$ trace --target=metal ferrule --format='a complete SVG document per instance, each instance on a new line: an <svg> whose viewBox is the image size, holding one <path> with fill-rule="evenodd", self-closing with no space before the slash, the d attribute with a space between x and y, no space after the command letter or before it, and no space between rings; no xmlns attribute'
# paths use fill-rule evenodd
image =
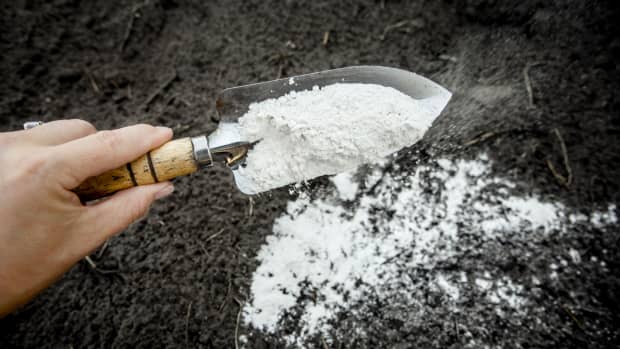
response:
<svg viewBox="0 0 620 349"><path fill-rule="evenodd" d="M208 138L203 135L202 136L192 137L191 140L193 148L194 158L199 167L206 167L211 166L215 163L221 163L235 170L240 164L244 162L249 149L253 145L247 142L235 142L211 148L209 145Z"/></svg>
<svg viewBox="0 0 620 349"><path fill-rule="evenodd" d="M194 158L199 167L207 167L213 165L213 158L209 146L207 137L204 135L200 135L202 136L192 137L191 140L193 148Z"/></svg>

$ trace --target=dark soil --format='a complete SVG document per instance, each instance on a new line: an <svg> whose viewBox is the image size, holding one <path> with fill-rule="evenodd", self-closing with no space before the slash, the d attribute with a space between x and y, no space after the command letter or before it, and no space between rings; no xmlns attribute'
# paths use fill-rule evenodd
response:
<svg viewBox="0 0 620 349"><path fill-rule="evenodd" d="M620 200L620 69L619 14L612 1L509 1L475 0L431 1L193 1L189 0L113 1L14 1L0 4L0 131L19 129L24 121L82 117L103 130L141 122L171 126L180 137L213 131L217 125L214 104L216 92L226 87L349 65L374 64L400 67L428 76L455 92L452 102L421 145L401 154L397 161L411 167L430 156L453 154L467 156L485 149L495 161L497 172L523 183L525 188L587 212ZM0 347L54 347L194 347L233 348L239 305L248 299L248 285L256 263L253 258L290 196L285 188L253 199L253 212L250 216L250 200L235 189L229 171L216 167L176 181L176 192L170 199L156 204L147 218L129 228L91 256L98 268L81 261L61 280L22 309L0 321ZM481 329L474 334L492 344L510 347L617 347L620 340L620 235L582 226L561 241L547 240L550 253L525 259L506 251L506 256L488 256L488 264L523 274L544 267L545 258L564 252L557 246L571 246L580 251L584 260L605 261L606 269L585 262L578 271L563 273L558 283L544 283L536 314L543 325L504 322L467 313L466 317ZM347 341L343 347L463 347L465 339L452 331L450 313L437 304L429 323L396 327L382 321L381 304L366 321L378 323L374 338ZM548 168L547 159L565 176L566 172L557 130L566 144L573 180L570 186L561 185ZM281 347L277 339L253 333L249 348ZM525 80L526 66L532 93L530 106ZM328 43L323 46L324 32L329 31Z"/></svg>

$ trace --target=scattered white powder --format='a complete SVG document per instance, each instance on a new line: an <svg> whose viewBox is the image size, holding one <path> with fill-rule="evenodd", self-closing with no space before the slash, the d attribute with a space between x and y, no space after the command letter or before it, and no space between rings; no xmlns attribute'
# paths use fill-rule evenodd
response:
<svg viewBox="0 0 620 349"><path fill-rule="evenodd" d="M591 214L590 219L590 223L596 227L599 228L603 227L607 225L616 224L618 223L616 212L616 205L611 204L609 207L607 212L595 212Z"/></svg>
<svg viewBox="0 0 620 349"><path fill-rule="evenodd" d="M492 281L487 279L479 278L478 277L475 281L476 286L483 291L485 291L491 288L492 284Z"/></svg>
<svg viewBox="0 0 620 349"><path fill-rule="evenodd" d="M338 192L341 199L346 200L354 200L358 190L359 185L356 181L352 180L354 174L350 172L344 172L329 178L335 186Z"/></svg>
<svg viewBox="0 0 620 349"><path fill-rule="evenodd" d="M311 90L292 92L280 97L251 104L247 113L239 119L240 139L252 142L259 141L248 154L245 166L234 172L237 184L244 193L255 193L328 174L335 174L356 168L360 164L376 161L420 140L450 98L448 91L444 98L415 99L393 88L374 84L338 83L320 88L316 87Z"/></svg>
<svg viewBox="0 0 620 349"><path fill-rule="evenodd" d="M558 278L558 273L556 271L552 271L549 275L550 279L555 280L559 279Z"/></svg>
<svg viewBox="0 0 620 349"><path fill-rule="evenodd" d="M615 204L610 204L606 212L594 212L588 216L582 213L572 213L567 217L571 223L589 223L595 227L600 228L610 225L618 223L618 218L616 214L617 208Z"/></svg>
<svg viewBox="0 0 620 349"><path fill-rule="evenodd" d="M489 293L488 298L492 303L499 304L505 302L512 308L517 309L521 307L527 300L522 296L524 289L522 285L515 284L513 281L506 277L502 277L502 278L496 281L494 285L495 287L493 291Z"/></svg>
<svg viewBox="0 0 620 349"><path fill-rule="evenodd" d="M449 281L448 280L445 275L441 274L440 274L436 276L435 281L437 285L443 292L447 294L454 300L458 300L460 294L459 289L458 287Z"/></svg>
<svg viewBox="0 0 620 349"><path fill-rule="evenodd" d="M568 216L570 223L574 224L575 223L588 220L588 217L585 215L581 213L573 213Z"/></svg>
<svg viewBox="0 0 620 349"><path fill-rule="evenodd" d="M330 196L315 200L303 197L288 203L287 212L275 221L272 234L256 256L260 263L253 276L251 287L251 301L244 309L244 324L262 331L276 334L286 312L295 311L298 331L282 336L292 347L305 347L306 340L316 335L327 336L339 313L344 312L352 317L369 297L378 297L383 304L401 304L416 321L425 321L424 299L416 299L416 290L429 286L441 293L456 306L462 301L488 302L500 317L507 311L518 313L528 302L524 286L501 272L482 271L469 277L461 270L449 271L435 267L455 257L469 241L476 241L476 248L500 238L540 239L552 232L562 233L573 223L589 223L593 216L597 222L614 222L615 205L606 212L596 212L577 219L562 204L545 202L536 196L513 196L508 194L515 184L503 179L491 176L489 160L483 155L474 161L440 159L436 165L420 166L411 176L386 173L380 168L371 173L372 182L376 184L372 192L359 190L352 195L355 180L369 181L358 176L344 175L333 180L339 188ZM409 276L416 270L425 270L431 278L418 280ZM354 207L344 208L340 200L355 197ZM557 278L556 265L552 265L550 278ZM570 252L574 261L576 252Z"/></svg>

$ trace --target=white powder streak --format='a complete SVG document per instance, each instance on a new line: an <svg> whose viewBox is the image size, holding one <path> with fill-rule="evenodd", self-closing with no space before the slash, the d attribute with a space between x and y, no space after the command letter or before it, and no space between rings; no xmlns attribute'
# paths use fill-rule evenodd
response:
<svg viewBox="0 0 620 349"><path fill-rule="evenodd" d="M439 99L417 100L393 88L374 84L339 83L305 91L291 92L279 98L266 100L250 105L248 112L239 119L241 139L252 142L259 141L247 155L247 166L235 171L238 187L245 193L255 193L328 174L335 174L356 168L360 164L376 161L418 141L424 134L448 101Z"/></svg>
<svg viewBox="0 0 620 349"><path fill-rule="evenodd" d="M405 299L408 304L420 304L409 296L419 285L406 276L408 271L422 266L427 270L456 254L461 232L476 236L481 241L489 241L498 236L520 235L533 238L554 231L562 232L568 225L577 222L616 222L615 205L606 212L595 212L588 216L567 215L564 205L542 201L536 196L511 196L507 194L515 185L507 180L490 176L490 164L483 154L478 160L468 161L439 160L436 166L422 166L411 176L397 176L387 173L379 183L377 173L370 174L377 186L374 193L356 192L354 196L348 190L351 184L347 183L344 198L358 197L357 207L346 209L335 199L344 197L342 190L334 196L312 201L305 197L289 203L285 214L275 221L272 234L258 253L259 266L254 274L251 288L252 302L244 308L244 320L247 325L271 333L277 332L282 315L293 308L301 309L300 334L291 334L285 340L302 348L304 339L319 333L325 334L330 328L329 322L338 313L365 299L370 294L387 299ZM475 284L491 303L503 304L518 311L527 301L523 294L523 286L505 276L498 278L486 272L472 279ZM467 282L466 274L446 275L440 272L434 276L435 285L456 303L462 296L459 288ZM345 182L353 179L348 175L335 180ZM311 289L313 296L299 299Z"/></svg>

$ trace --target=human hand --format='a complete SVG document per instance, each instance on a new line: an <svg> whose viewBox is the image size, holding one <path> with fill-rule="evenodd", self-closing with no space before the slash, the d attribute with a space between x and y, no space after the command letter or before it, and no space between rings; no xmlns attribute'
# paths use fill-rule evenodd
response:
<svg viewBox="0 0 620 349"><path fill-rule="evenodd" d="M107 239L146 214L153 201L172 193L174 187L168 182L136 187L119 192L106 199L92 205L83 205L77 195L71 191L86 179L125 164L170 140L173 134L170 128L137 125L115 130L98 132L90 123L80 120L63 120L51 122L25 131L0 133L0 243L0 318L22 305L57 279L73 265L99 246Z"/></svg>

